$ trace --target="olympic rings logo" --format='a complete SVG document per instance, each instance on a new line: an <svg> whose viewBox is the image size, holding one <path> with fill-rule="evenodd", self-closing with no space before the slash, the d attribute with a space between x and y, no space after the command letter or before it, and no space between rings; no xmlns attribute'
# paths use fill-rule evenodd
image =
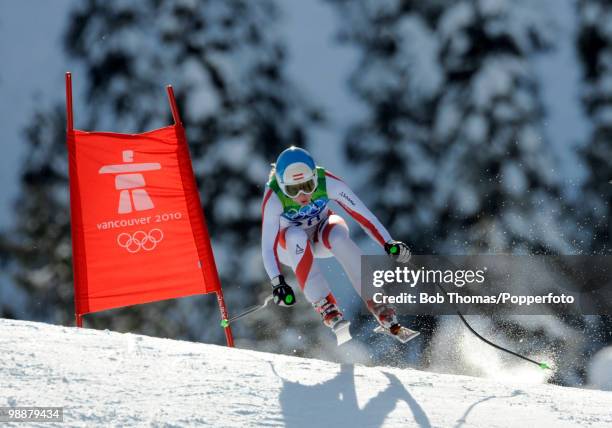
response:
<svg viewBox="0 0 612 428"><path fill-rule="evenodd" d="M328 203L328 199L317 199L309 204L300 208L299 211L295 209L290 209L283 215L290 220L300 220L316 216L322 212Z"/></svg>
<svg viewBox="0 0 612 428"><path fill-rule="evenodd" d="M117 242L119 246L124 248L131 253L136 253L141 250L148 251L155 249L158 243L161 242L164 236L162 231L156 228L148 232L140 231L135 232L131 235L128 233L122 233L117 236Z"/></svg>

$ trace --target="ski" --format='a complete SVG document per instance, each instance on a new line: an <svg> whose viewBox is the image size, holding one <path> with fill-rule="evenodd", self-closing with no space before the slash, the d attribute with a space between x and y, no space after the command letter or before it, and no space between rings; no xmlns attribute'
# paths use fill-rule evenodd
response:
<svg viewBox="0 0 612 428"><path fill-rule="evenodd" d="M347 320L341 320L335 324L332 328L332 330L336 336L337 342L337 347L351 340L352 338L350 331L350 322Z"/></svg>
<svg viewBox="0 0 612 428"><path fill-rule="evenodd" d="M394 338L402 343L406 343L411 340L417 337L420 333L416 331L411 330L405 327L401 327L397 334L393 334L389 329L384 328L381 326L377 326L374 330L375 333L384 334L390 336Z"/></svg>

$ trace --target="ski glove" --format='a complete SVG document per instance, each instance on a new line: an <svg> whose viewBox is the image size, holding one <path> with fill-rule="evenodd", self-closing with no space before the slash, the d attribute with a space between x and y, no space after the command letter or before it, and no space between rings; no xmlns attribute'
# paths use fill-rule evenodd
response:
<svg viewBox="0 0 612 428"><path fill-rule="evenodd" d="M410 260L411 256L410 250L406 244L400 241L391 240L384 244L384 248L388 255L400 263L406 263Z"/></svg>
<svg viewBox="0 0 612 428"><path fill-rule="evenodd" d="M272 291L274 303L280 306L290 306L294 305L296 301L295 296L293 290L285 281L283 276L280 275L272 279L273 291Z"/></svg>

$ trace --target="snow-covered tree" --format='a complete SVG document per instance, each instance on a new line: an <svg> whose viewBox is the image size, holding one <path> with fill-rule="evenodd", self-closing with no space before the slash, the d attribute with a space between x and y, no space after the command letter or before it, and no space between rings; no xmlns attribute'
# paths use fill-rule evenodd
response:
<svg viewBox="0 0 612 428"><path fill-rule="evenodd" d="M556 34L544 2L497 0L464 0L452 2L382 1L354 1L328 0L342 13L340 38L358 47L360 59L351 78L351 87L363 101L367 110L350 131L345 142L348 155L362 167L368 189L363 198L374 205L394 236L404 236L417 253L430 252L448 254L475 253L572 253L575 234L570 225L577 223L561 201L563 176L554 153L543 132L544 110L531 60L553 46ZM501 333L507 331L511 344L515 336L535 337L539 346L556 346L558 338L544 333L540 322L530 321L530 325L505 321L503 325L494 323ZM435 349L426 359L449 349ZM523 350L535 344L526 340Z"/></svg>
<svg viewBox="0 0 612 428"><path fill-rule="evenodd" d="M534 55L544 51L553 41L552 25L542 3L519 1L466 0L455 2L445 10L438 23L440 42L439 58L444 70L445 84L437 108L431 144L442 148L443 156L438 163L433 196L441 212L436 239L440 252L541 252L571 253L570 240L561 226L564 220L560 198L562 175L551 147L541 130L544 113L539 93L538 82L530 62Z"/></svg>
<svg viewBox="0 0 612 428"><path fill-rule="evenodd" d="M329 0L342 13L341 39L358 46L361 57L351 78L351 87L367 106L369 112L350 131L346 140L347 154L358 164L370 167L366 172L370 193L368 197L396 236L406 236L416 251L455 252L474 251L509 252L571 252L570 240L559 227L564 221L559 200L561 180L554 153L541 131L544 114L537 81L529 61L533 56L546 50L553 40L552 26L543 4L528 1L468 0L453 2L371 1Z"/></svg>
<svg viewBox="0 0 612 428"><path fill-rule="evenodd" d="M582 154L586 162L589 173L584 189L583 209L586 208L587 222L594 228L591 251L600 254L612 254L612 237L610 233L612 222L610 202L612 198L612 142L612 28L610 24L612 17L612 2L603 0L577 2L580 22L577 43L578 52L582 60L584 81L582 95L583 105L592 126L591 134Z"/></svg>
<svg viewBox="0 0 612 428"><path fill-rule="evenodd" d="M612 225L612 215L610 203L612 199L612 137L612 25L612 1L607 0L577 1L577 8L579 20L579 31L576 46L581 59L583 72L582 102L591 126L591 132L581 153L587 167L588 175L583 187L582 197L579 201L586 223L592 228L592 238L588 249L591 253L608 255L612 254L612 236L610 232ZM589 356L605 345L612 343L612 316L600 316L590 322L600 330L592 338L594 345L586 351Z"/></svg>
<svg viewBox="0 0 612 428"><path fill-rule="evenodd" d="M436 216L431 214L433 182L436 171L437 148L429 144L433 124L435 103L443 82L442 70L438 62L439 43L432 27L440 11L440 2L385 1L367 0L329 0L339 13L339 40L358 47L359 59L350 76L349 84L351 89L367 108L366 117L358 118L350 129L345 140L345 150L350 161L363 168L364 174L360 188L364 198L394 236L406 239L416 252L430 252L433 248L426 232L435 226Z"/></svg>
<svg viewBox="0 0 612 428"><path fill-rule="evenodd" d="M318 112L306 102L284 73L285 51L275 31L278 12L275 3L267 0L252 2L244 0L168 1L149 0L140 2L92 0L74 5L65 35L65 49L78 65L74 68L75 97L75 126L80 129L138 132L172 123L164 88L165 83L173 83L189 142L197 180L207 217L228 306L234 312L244 309L269 291L260 256L261 197L271 162L279 151L291 144L307 144L306 128L318 120ZM30 296L31 304L29 318L71 324L73 296L64 108L61 104L54 108L42 109L33 116L27 135L30 151L23 170L17 232L11 238L23 251L14 254L16 285ZM87 325L217 342L223 342L222 330L210 321L219 319L215 298L204 296L156 303L94 315L85 320ZM268 334L257 324L241 323L236 325L237 336L246 337ZM279 342L276 349L283 349L284 343ZM275 335L283 331L276 326Z"/></svg>
<svg viewBox="0 0 612 428"><path fill-rule="evenodd" d="M438 148L430 144L436 104L443 82L443 71L438 61L439 43L435 30L435 25L444 6L443 1L341 0L326 0L337 12L339 41L357 48L358 60L349 77L349 88L365 107L364 116L355 119L344 140L346 157L357 167L358 177L353 177L359 194L396 239L404 239L416 254L435 252L435 244L431 237L437 226L437 215L432 211L437 159L440 155ZM383 345L387 338L373 338L370 333L374 325L370 316L354 321L354 330L374 343L374 358L377 363L403 365L407 363L403 357L398 358L398 351ZM431 317L419 317L416 325L427 342L435 323Z"/></svg>
<svg viewBox="0 0 612 428"><path fill-rule="evenodd" d="M443 253L475 253L572 254L575 236L573 212L566 208L561 198L564 180L553 148L547 140L543 131L544 112L537 78L531 60L554 46L555 26L543 2L519 1L466 0L455 2L444 10L437 24L437 33L440 38L439 60L444 70L444 89L437 103L431 144L441 148L443 154L438 162L433 197L439 210L439 226L435 234L438 250ZM508 344L512 348L524 353L537 349L563 353L567 358L557 361L563 372L555 381L574 384L577 378L575 361L580 353L582 345L577 327L581 320L559 320L551 314L547 317L494 319L490 330L484 333ZM453 347L453 341L438 341L443 345L430 348L432 355L449 352ZM563 328L566 334L561 337L553 332ZM459 365L468 360L468 355L463 353ZM438 336L445 335L442 328Z"/></svg>

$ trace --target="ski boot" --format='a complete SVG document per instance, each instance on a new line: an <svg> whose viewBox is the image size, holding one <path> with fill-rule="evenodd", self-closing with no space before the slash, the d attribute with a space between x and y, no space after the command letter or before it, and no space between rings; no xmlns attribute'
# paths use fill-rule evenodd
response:
<svg viewBox="0 0 612 428"><path fill-rule="evenodd" d="M342 314L337 306L335 297L330 292L326 297L315 303L313 305L315 309L321 316L324 324L332 330L336 336L338 346L348 341L352 338L349 331L350 322L344 319Z"/></svg>
<svg viewBox="0 0 612 428"><path fill-rule="evenodd" d="M403 343L405 343L417 337L421 333L409 329L400 325L397 318L396 310L392 305L384 304L377 304L370 300L367 303L368 308L375 317L380 326L374 328L374 332L388 335Z"/></svg>

